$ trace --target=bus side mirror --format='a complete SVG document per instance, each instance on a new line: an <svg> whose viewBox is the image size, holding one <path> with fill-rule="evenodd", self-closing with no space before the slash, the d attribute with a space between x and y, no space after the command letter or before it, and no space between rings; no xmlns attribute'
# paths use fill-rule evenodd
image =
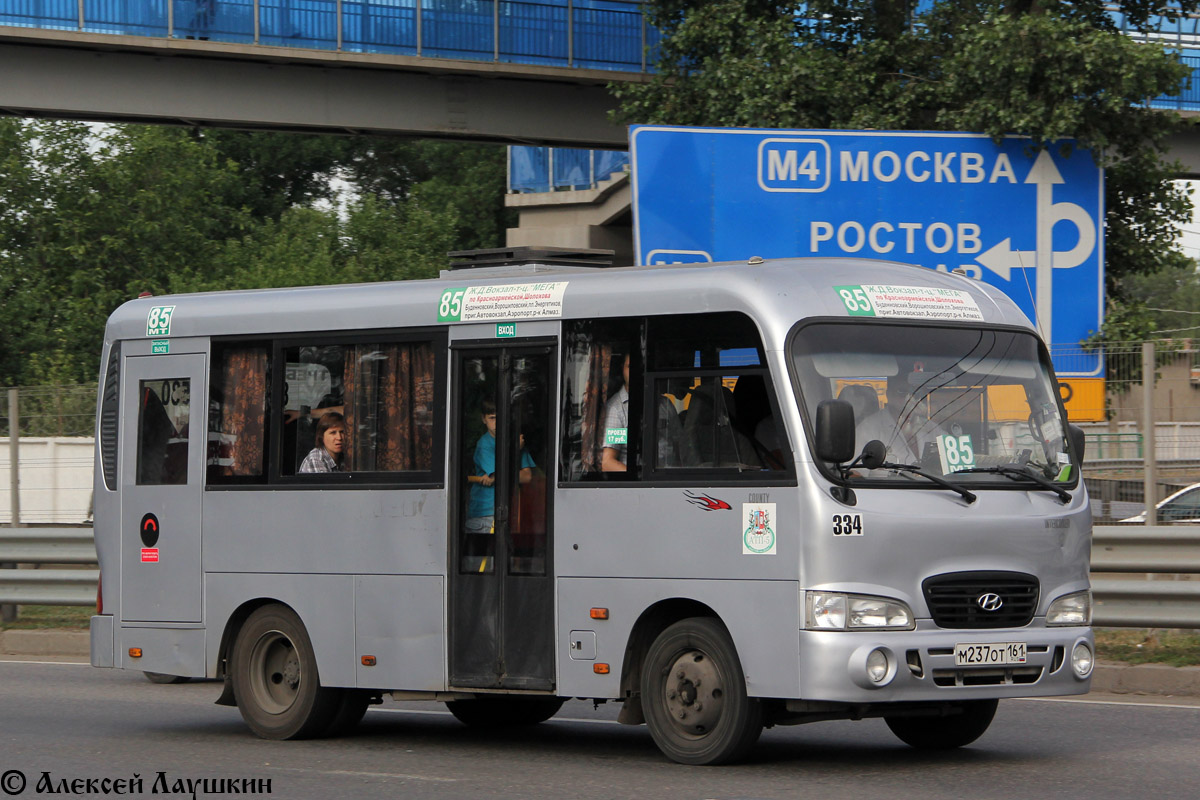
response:
<svg viewBox="0 0 1200 800"><path fill-rule="evenodd" d="M828 400L818 403L816 415L816 456L822 461L842 464L851 461L855 456L855 426L854 411L851 403L841 400Z"/></svg>
<svg viewBox="0 0 1200 800"><path fill-rule="evenodd" d="M1072 453L1076 459L1079 466L1082 468L1084 461L1086 446L1085 432L1079 427L1072 424L1068 424L1068 433L1069 441Z"/></svg>

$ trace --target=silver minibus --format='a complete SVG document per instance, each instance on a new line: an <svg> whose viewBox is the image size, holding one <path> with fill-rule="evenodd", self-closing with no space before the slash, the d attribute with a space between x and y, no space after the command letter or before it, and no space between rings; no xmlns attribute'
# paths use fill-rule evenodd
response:
<svg viewBox="0 0 1200 800"><path fill-rule="evenodd" d="M449 270L436 280L149 297L130 301L111 314L105 334L97 424L95 536L102 576L98 613L90 620L92 665L225 681L219 703L234 704L255 734L274 739L326 736L349 730L384 697L444 702L462 723L490 726L536 724L552 717L567 697L619 702L621 723L645 724L666 757L687 764L727 763L746 754L766 727L836 719L881 718L908 745L932 750L965 746L986 732L1001 698L1085 694L1092 672L1089 505L1081 475L1083 435L1068 424L1046 347L1019 308L999 290L966 277L902 264L861 259L751 259L747 262L619 268L531 263Z"/></svg>

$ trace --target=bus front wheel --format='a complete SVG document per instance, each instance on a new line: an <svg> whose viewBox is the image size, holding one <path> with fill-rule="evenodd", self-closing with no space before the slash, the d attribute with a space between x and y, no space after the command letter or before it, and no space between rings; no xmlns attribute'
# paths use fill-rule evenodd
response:
<svg viewBox="0 0 1200 800"><path fill-rule="evenodd" d="M678 763L697 765L728 763L742 757L757 740L762 730L762 709L759 701L747 696L744 675L732 640L723 624L716 619L696 617L682 620L665 629L647 651L641 675L641 701L647 724L655 742L663 753Z"/></svg>
<svg viewBox="0 0 1200 800"><path fill-rule="evenodd" d="M281 605L267 605L253 612L239 631L234 647L232 680L236 703L245 722L260 737L268 739L306 738L324 733L336 719L343 698L341 690L321 687L312 645L303 624L293 611Z"/></svg>
<svg viewBox="0 0 1200 800"><path fill-rule="evenodd" d="M962 747L978 739L989 727L997 710L998 700L985 700L965 701L961 703L961 713L944 717L897 717L885 716L885 722L895 735L905 743L915 748L929 750L944 750Z"/></svg>

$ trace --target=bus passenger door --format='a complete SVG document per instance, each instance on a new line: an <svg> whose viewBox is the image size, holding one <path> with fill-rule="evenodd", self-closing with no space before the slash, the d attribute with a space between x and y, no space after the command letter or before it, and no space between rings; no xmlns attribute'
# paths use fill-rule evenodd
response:
<svg viewBox="0 0 1200 800"><path fill-rule="evenodd" d="M202 618L201 513L202 478L206 444L205 419L204 354L135 356L125 358L120 438L121 530L120 615L124 621L200 622Z"/></svg>
<svg viewBox="0 0 1200 800"><path fill-rule="evenodd" d="M458 687L548 690L554 689L553 588L550 512L554 467L554 346L523 347L509 346L455 351L451 469L456 486L455 512L451 518L450 569L450 685Z"/></svg>

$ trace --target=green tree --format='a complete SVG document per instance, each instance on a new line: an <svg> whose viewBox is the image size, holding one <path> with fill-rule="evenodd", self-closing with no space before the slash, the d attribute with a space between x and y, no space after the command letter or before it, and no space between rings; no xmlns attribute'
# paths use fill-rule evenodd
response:
<svg viewBox="0 0 1200 800"><path fill-rule="evenodd" d="M231 132L201 135L183 129L139 126L105 126L0 118L0 385L94 381L105 320L115 307L145 291L153 293L431 277L446 263L446 252L460 246L460 206L467 213L502 203L502 192L467 187L463 197L479 200L475 207L450 191L419 190L420 181L403 193L381 197L361 191L343 210L326 202L336 197L329 177L349 172L362 144L330 137L304 137L291 145L274 135ZM411 170L425 183L444 179L428 159L418 158Z"/></svg>
<svg viewBox="0 0 1200 800"><path fill-rule="evenodd" d="M435 277L447 264L446 253L453 240L455 220L452 215L427 212L413 203L396 206L366 195L348 208L344 218L335 210L294 207L284 212L278 221L267 220L242 237L226 240L214 263L213 278L191 287L197 290L301 286L341 283L384 281Z"/></svg>
<svg viewBox="0 0 1200 800"><path fill-rule="evenodd" d="M190 135L216 150L220 157L232 163L240 177L237 196L229 198L236 205L241 205L256 217L278 219L287 209L335 199L336 189L334 180L354 157L358 149L352 137L293 133L259 132L223 129L193 130Z"/></svg>
<svg viewBox="0 0 1200 800"><path fill-rule="evenodd" d="M500 145L430 141L413 142L375 137L364 137L354 141L355 153L345 166L348 177L360 191L396 205L416 199L421 207L436 215L450 213L457 219L452 250L504 247L506 228L516 225L516 213L504 207L506 187L506 149Z"/></svg>
<svg viewBox="0 0 1200 800"><path fill-rule="evenodd" d="M1185 221L1191 212L1187 192L1171 181L1180 168L1163 160L1166 137L1184 124L1177 113L1150 108L1149 99L1180 90L1190 71L1159 45L1139 43L1118 31L1106 9L1117 5L1134 28L1148 26L1151 14L1193 12L1199 0L1180 0L1167 12L1157 0L1128 0L1116 3L1093 0L988 0L816 0L780 3L763 0L650 0L649 16L664 34L655 76L645 84L614 86L623 120L642 123L767 127L981 131L998 139L1007 134L1029 135L1036 147L1061 146L1065 138L1090 151L1106 169L1106 271L1110 295L1120 299L1124 276L1157 271L1176 263L1174 223Z"/></svg>

